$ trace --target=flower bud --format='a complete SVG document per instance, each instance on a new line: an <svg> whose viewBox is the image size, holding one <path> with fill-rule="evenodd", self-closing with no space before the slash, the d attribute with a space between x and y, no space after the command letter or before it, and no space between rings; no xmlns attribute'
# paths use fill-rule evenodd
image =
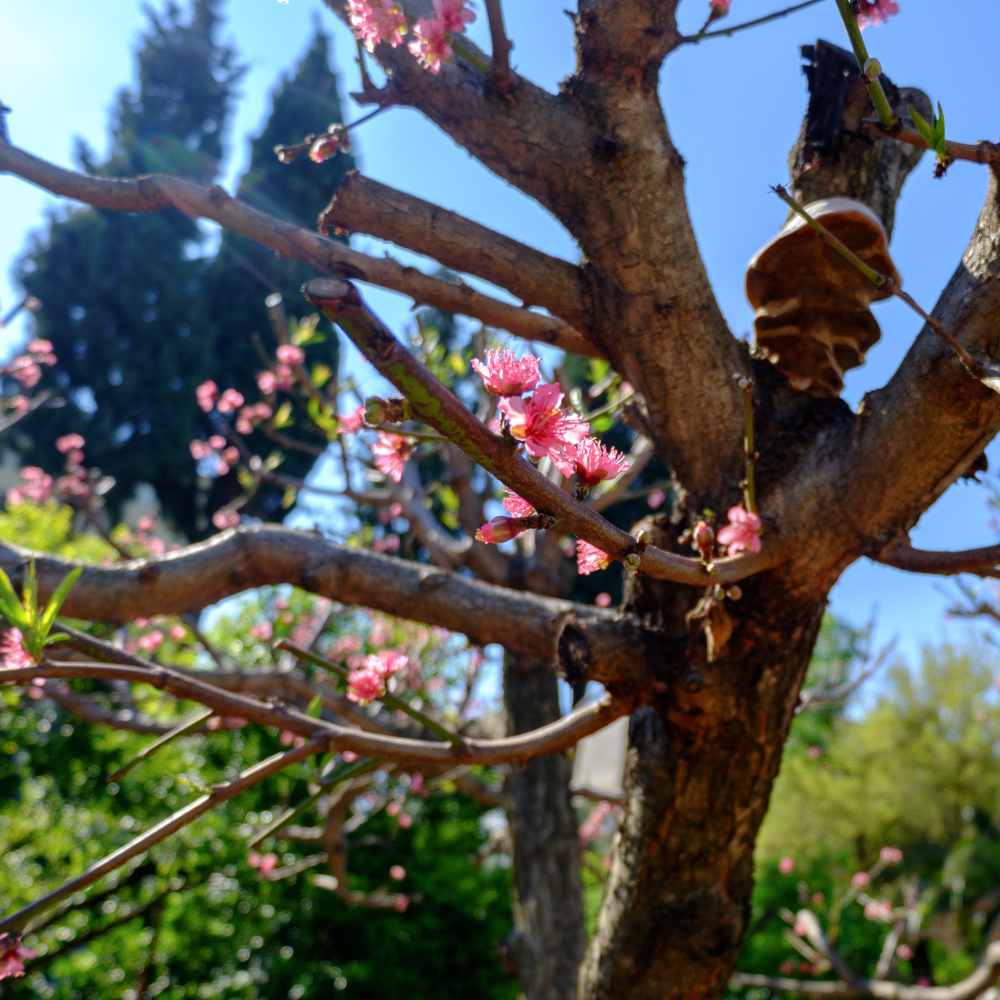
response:
<svg viewBox="0 0 1000 1000"><path fill-rule="evenodd" d="M715 534L711 527L704 521L700 521L693 530L693 542L703 559L707 560L710 559L713 553L715 541Z"/></svg>
<svg viewBox="0 0 1000 1000"><path fill-rule="evenodd" d="M495 544L505 542L517 537L525 530L522 524L522 519L516 518L499 516L494 518L477 530L476 539L487 544Z"/></svg>
<svg viewBox="0 0 1000 1000"><path fill-rule="evenodd" d="M389 415L387 401L381 398L372 396L365 399L364 421L371 426L380 426L389 421Z"/></svg>
<svg viewBox="0 0 1000 1000"><path fill-rule="evenodd" d="M735 584L726 589L726 596L730 599L735 601L741 599L742 595L742 590L739 586Z"/></svg>
<svg viewBox="0 0 1000 1000"><path fill-rule="evenodd" d="M274 153L282 164L288 164L293 162L298 156L301 151L301 147L287 146L279 144L274 147Z"/></svg>
<svg viewBox="0 0 1000 1000"><path fill-rule="evenodd" d="M27 296L23 303L23 308L29 312L33 313L39 311L42 307L42 301L34 296Z"/></svg>
<svg viewBox="0 0 1000 1000"><path fill-rule="evenodd" d="M638 571L641 561L641 556L637 553L634 552L627 555L623 561L626 571L634 573Z"/></svg>
<svg viewBox="0 0 1000 1000"><path fill-rule="evenodd" d="M863 69L863 74L868 82L873 82L882 74L882 67L878 59L871 57L866 60Z"/></svg>

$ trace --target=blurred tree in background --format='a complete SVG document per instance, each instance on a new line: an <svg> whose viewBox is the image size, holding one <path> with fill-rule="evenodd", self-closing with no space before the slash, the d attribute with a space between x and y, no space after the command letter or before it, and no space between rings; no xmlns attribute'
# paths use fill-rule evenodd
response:
<svg viewBox="0 0 1000 1000"><path fill-rule="evenodd" d="M19 281L44 304L35 318L35 334L52 342L61 362L56 387L70 404L62 411L42 413L13 440L25 464L54 469L61 463L53 440L70 429L85 435L93 462L120 484L108 502L120 509L138 481L152 484L167 517L188 538L204 534L209 522L198 511L206 505L187 444L207 422L190 404L195 386L210 377L246 393L255 389L253 377L260 364L250 340L254 334L274 343L262 301L272 291L294 296L309 270L231 234L224 234L214 258L204 258L205 231L181 212L139 216L80 207L53 216L47 231L36 236L19 265ZM202 183L218 177L235 88L242 73L233 50L219 41L221 0L195 0L187 19L173 2L160 15L150 10L150 27L137 52L137 86L120 94L112 114L110 154L104 163L81 144L76 156L86 171L109 177L168 172ZM318 28L310 48L295 72L279 84L263 134L251 144L251 163L239 186L238 196L285 219L310 226L353 161L342 155L320 166L307 161L283 167L271 151L276 142L295 140L343 118L335 75L330 67L327 38ZM263 490L255 513L276 515L281 493ZM233 496L235 483L213 483L213 508ZM337 363L335 336L316 355L332 367ZM303 475L312 459L292 455L285 469Z"/></svg>

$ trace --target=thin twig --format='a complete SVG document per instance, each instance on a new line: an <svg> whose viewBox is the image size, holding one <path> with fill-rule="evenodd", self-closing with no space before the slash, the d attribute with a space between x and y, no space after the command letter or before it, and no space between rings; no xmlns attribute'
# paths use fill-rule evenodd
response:
<svg viewBox="0 0 1000 1000"><path fill-rule="evenodd" d="M871 76L868 71L870 59L858 23L858 19L852 8L851 0L837 0L837 5L846 30L852 45L859 69L881 123L888 128L894 127L898 120L889 104L878 77L881 68L876 68Z"/></svg>
<svg viewBox="0 0 1000 1000"><path fill-rule="evenodd" d="M948 157L952 160L961 160L983 164L1000 163L1000 145L987 140L981 140L974 144L969 144L946 141L945 146ZM864 118L863 124L882 135L921 149L931 149L917 130L903 126L901 123L894 127L884 127L880 121Z"/></svg>
<svg viewBox="0 0 1000 1000"><path fill-rule="evenodd" d="M485 0L492 45L492 78L495 86L500 90L506 92L514 85L516 78L510 67L509 56L513 44L506 35L501 0Z"/></svg>
<svg viewBox="0 0 1000 1000"><path fill-rule="evenodd" d="M723 28L712 31L703 30L695 35L683 38L681 43L698 43L706 39L725 36L730 36L740 31L758 26L786 16L821 2L821 0L804 0L806 1L748 22L741 23L728 28Z"/></svg>
<svg viewBox="0 0 1000 1000"><path fill-rule="evenodd" d="M49 390L44 390L32 398L28 403L27 407L13 414L0 419L0 434L18 423L30 414L47 403L53 397L53 393ZM0 327L6 324L0 323Z"/></svg>

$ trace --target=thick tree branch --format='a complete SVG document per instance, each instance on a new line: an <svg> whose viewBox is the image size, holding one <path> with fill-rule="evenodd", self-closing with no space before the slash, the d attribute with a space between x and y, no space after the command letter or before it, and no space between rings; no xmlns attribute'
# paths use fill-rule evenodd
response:
<svg viewBox="0 0 1000 1000"><path fill-rule="evenodd" d="M464 633L477 645L495 643L531 655L554 660L558 638L566 622L573 622L587 641L590 678L606 683L645 686L646 679L640 668L647 651L647 637L639 627L610 611L493 586L429 566L331 542L318 534L269 525L229 529L200 544L160 557L106 565L87 565L62 608L65 615L91 621L122 623L143 617L199 610L233 594L264 585L290 583L308 591L347 604L356 604ZM0 542L0 565L18 585L23 568L34 558L42 601L46 599L77 563Z"/></svg>
<svg viewBox="0 0 1000 1000"><path fill-rule="evenodd" d="M313 279L302 288L308 300L341 328L379 372L387 378L408 399L415 414L464 451L467 455L542 512L557 517L573 532L619 561L638 551L635 539L557 487L498 435L491 432L399 342L363 302L351 283L337 279ZM650 546L640 553L639 571L651 577L699 585L733 582L780 563L783 549L772 539L759 555L718 559L711 574L699 560L670 553Z"/></svg>
<svg viewBox="0 0 1000 1000"><path fill-rule="evenodd" d="M902 543L892 544L868 555L873 561L909 572L926 574L951 576L963 573L974 573L982 575L995 575L1000 561L1000 544L962 551L930 551L913 548L907 540Z"/></svg>
<svg viewBox="0 0 1000 1000"><path fill-rule="evenodd" d="M569 324L486 296L466 285L436 278L389 258L373 258L352 250L343 244L281 221L229 196L219 185L208 189L173 176L151 175L130 180L98 178L58 168L0 140L0 169L14 174L54 194L82 201L95 207L130 212L150 212L176 208L191 216L209 219L272 250L276 255L305 261L322 272L350 277L401 292L422 304L473 317L524 338L541 341L578 354L602 357L603 351L589 343Z"/></svg>
<svg viewBox="0 0 1000 1000"><path fill-rule="evenodd" d="M872 997L878 1000L974 1000L990 989L1000 976L1000 942L988 946L980 966L968 977L955 985L946 987L916 986L879 980L860 980L853 984L843 981L814 981L734 973L731 979L740 985L762 987L779 992L792 992L831 999L838 998Z"/></svg>
<svg viewBox="0 0 1000 1000"><path fill-rule="evenodd" d="M523 300L524 304L544 307L585 334L591 323L591 311L587 301L582 270L577 266L534 249L448 210L370 179L355 171L347 175L319 220L321 233L332 225L351 232L361 232L428 256L454 270L473 274L506 289Z"/></svg>

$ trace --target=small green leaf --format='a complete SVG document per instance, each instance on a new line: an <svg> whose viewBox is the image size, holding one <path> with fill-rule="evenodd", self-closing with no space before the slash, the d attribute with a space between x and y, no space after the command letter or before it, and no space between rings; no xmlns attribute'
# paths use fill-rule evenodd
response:
<svg viewBox="0 0 1000 1000"><path fill-rule="evenodd" d="M291 402L286 400L282 403L274 417L273 422L275 429L281 429L288 426L292 423L291 415L292 413L292 406Z"/></svg>
<svg viewBox="0 0 1000 1000"><path fill-rule="evenodd" d="M30 624L19 599L6 573L0 568L0 612L15 626L24 631Z"/></svg>
<svg viewBox="0 0 1000 1000"><path fill-rule="evenodd" d="M321 694L317 693L310 701L307 708L307 715L314 719L318 719L322 711L323 703Z"/></svg>
<svg viewBox="0 0 1000 1000"><path fill-rule="evenodd" d="M916 109L908 105L910 115L918 132L931 149L936 149L936 141L933 129Z"/></svg>
<svg viewBox="0 0 1000 1000"><path fill-rule="evenodd" d="M313 382L317 387L322 387L328 381L332 374L330 367L325 364L317 364L312 367L311 378Z"/></svg>
<svg viewBox="0 0 1000 1000"><path fill-rule="evenodd" d="M75 567L62 581L50 599L38 622L36 639L44 640L52 626L59 609L66 599L82 572L82 567Z"/></svg>
<svg viewBox="0 0 1000 1000"><path fill-rule="evenodd" d="M37 620L37 588L36 567L33 558L29 563L28 570L22 586L22 603L25 614L31 626Z"/></svg>

